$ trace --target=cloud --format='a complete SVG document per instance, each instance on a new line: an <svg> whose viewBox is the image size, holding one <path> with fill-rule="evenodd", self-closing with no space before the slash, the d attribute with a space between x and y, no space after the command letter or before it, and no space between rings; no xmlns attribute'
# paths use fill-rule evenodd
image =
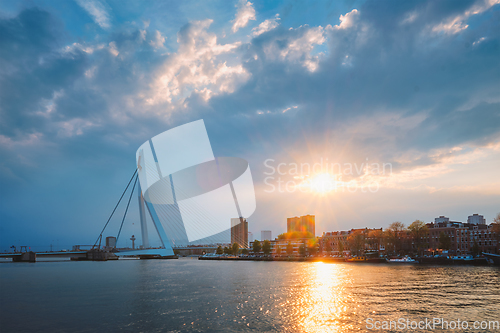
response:
<svg viewBox="0 0 500 333"><path fill-rule="evenodd" d="M161 32L157 30L156 30L154 34L154 38L150 41L150 45L157 49L163 47L166 39L166 37L162 36Z"/></svg>
<svg viewBox="0 0 500 333"><path fill-rule="evenodd" d="M310 156L311 146L316 151L344 152L342 158L356 160L363 156L382 161L393 161L397 172L439 163L427 153L434 149L446 149L467 145L482 147L500 140L499 96L500 86L495 73L499 66L495 58L495 51L500 44L499 33L488 28L493 24L494 18L486 14L477 18L477 24L464 35L470 46L450 35L421 37L430 24L443 21L454 12L459 13L468 9L449 1L441 8L430 8L405 2L394 6L368 3L339 17L340 24L323 28L305 26L288 30L278 27L252 40L245 48L244 65L251 78L229 95L211 97L209 102L210 110L215 110L232 120L233 125L243 116L260 129L255 135L276 145L264 154L286 159L289 153L286 147L296 152L295 156ZM412 149L422 157L405 162L399 158ZM414 17L403 31L399 25L410 16ZM297 111L286 110L291 105L301 105ZM240 124L237 132L251 131ZM335 153L319 153L334 159ZM435 6L434 2L428 2L427 6ZM296 133L292 139L287 133ZM423 15L426 10L433 15ZM316 50L320 45L322 53Z"/></svg>
<svg viewBox="0 0 500 333"><path fill-rule="evenodd" d="M104 29L110 28L111 24L110 23L110 17L105 7L100 1L96 0L77 0L77 2L84 10L88 12L91 17L93 18L94 22Z"/></svg>
<svg viewBox="0 0 500 333"><path fill-rule="evenodd" d="M256 27L252 29L252 34L254 37L271 30L275 28L279 25L279 14L275 14L275 18L266 20L264 21Z"/></svg>
<svg viewBox="0 0 500 333"><path fill-rule="evenodd" d="M233 21L232 31L233 33L237 32L240 28L242 28L246 26L250 20L256 20L255 14L255 10L252 3L246 0L240 0L236 6L237 8L237 12L234 20Z"/></svg>
<svg viewBox="0 0 500 333"><path fill-rule="evenodd" d="M462 13L447 18L438 24L432 27L432 31L438 33L456 34L468 28L467 20L474 15L480 14L488 10L492 7L496 5L500 4L500 0L477 0L468 8Z"/></svg>
<svg viewBox="0 0 500 333"><path fill-rule="evenodd" d="M23 10L16 18L0 20L0 33L4 41L4 47L11 50L0 52L0 66L9 69L0 75L0 97L2 104L0 111L0 130L4 136L10 137L13 141L22 141L31 134L41 132L51 123L46 110L40 112L47 107L47 101L53 100L54 96L70 85L83 74L88 53L82 47L73 47L70 52L65 48L59 47L58 25L47 12L36 9Z"/></svg>
<svg viewBox="0 0 500 333"><path fill-rule="evenodd" d="M29 146L34 146L39 145L43 137L43 133L42 133L36 132L38 133L32 133L30 134L26 137L20 140L16 141L15 141L10 137L5 136L0 134L0 146L10 149L16 149L20 147Z"/></svg>
<svg viewBox="0 0 500 333"><path fill-rule="evenodd" d="M238 42L227 44L218 44L216 35L207 31L213 20L206 20L192 22L186 25L179 31L177 41L179 45L176 53L170 55L158 71L158 75L151 86L153 92L147 100L147 104L154 105L165 102L172 103L178 101L182 104L182 100L190 95L191 91L202 91L204 101L212 96L219 93L232 93L237 85L247 80L249 76L247 72L241 64L230 65L225 61L219 60L219 56L225 55L235 51L242 43Z"/></svg>
<svg viewBox="0 0 500 333"><path fill-rule="evenodd" d="M247 55L247 66L252 66L258 63L278 63L292 65L298 64L313 73L317 69L319 61L319 55L311 53L316 46L326 43L325 30L322 26L314 27L302 26L295 29L291 28L287 30L283 29L275 29L260 37L249 45Z"/></svg>
<svg viewBox="0 0 500 333"><path fill-rule="evenodd" d="M166 129L200 118L205 120L214 151L219 156L241 156L250 161L257 185L263 180L263 162L267 157L286 162L317 162L321 157L340 162L392 162L395 177L383 180L386 187L396 192L385 201L400 197L398 189L421 193L453 188L453 179L468 178L455 185L469 192L495 183L496 171L481 169L498 164L497 144L500 140L500 92L498 53L500 38L495 6L485 10L486 2L429 1L425 2L366 2L326 21L311 17L308 25L285 27L276 17L263 22L248 34L225 37L221 26L208 19L188 22L185 18L162 25L164 13L155 11L144 25L142 17L110 26L98 34L79 26L66 30L63 21L43 9L24 9L16 17L0 18L0 118L1 188L9 199L3 207L39 197L48 208L46 193L73 193L78 188L79 201L104 208L110 196L93 194L121 186L120 179L129 177L127 167L138 145ZM433 32L432 28L468 12L473 13L461 22L469 26L458 33ZM291 200L285 213L281 208L272 214L297 214ZM16 215L13 208L2 208L0 218ZM264 209L254 218L268 223L268 212ZM283 21L287 11L277 7ZM245 1L239 9L254 8ZM71 211L74 216L88 216Z"/></svg>
<svg viewBox="0 0 500 333"><path fill-rule="evenodd" d="M482 37L480 38L474 42L473 43L472 45L475 46L480 43L486 39L485 37Z"/></svg>
<svg viewBox="0 0 500 333"><path fill-rule="evenodd" d="M83 135L84 131L91 127L97 126L97 125L88 120L81 119L77 118L72 119L67 121L63 121L58 124L60 128L58 132L58 136L63 138L67 138L76 135Z"/></svg>
<svg viewBox="0 0 500 333"><path fill-rule="evenodd" d="M76 51L80 51L84 52L88 54L92 54L95 50L103 49L104 45L88 45L76 42L70 45L66 45L61 51L61 52L66 53L75 53Z"/></svg>
<svg viewBox="0 0 500 333"><path fill-rule="evenodd" d="M326 40L323 34L324 30L321 26L310 29L306 29L303 35L295 39L290 40L290 42L287 47L280 52L281 57L290 61L301 61L303 65L311 72L316 70L318 66L319 58L310 54L315 46L323 44Z"/></svg>
<svg viewBox="0 0 500 333"><path fill-rule="evenodd" d="M116 57L117 56L119 55L119 52L116 45L116 42L113 41L109 43L109 50L110 54L111 54Z"/></svg>
<svg viewBox="0 0 500 333"><path fill-rule="evenodd" d="M353 9L351 12L347 13L344 15L340 15L339 21L340 19L341 23L340 24L335 26L335 28L340 29L346 29L351 28L359 17L359 13L357 9Z"/></svg>

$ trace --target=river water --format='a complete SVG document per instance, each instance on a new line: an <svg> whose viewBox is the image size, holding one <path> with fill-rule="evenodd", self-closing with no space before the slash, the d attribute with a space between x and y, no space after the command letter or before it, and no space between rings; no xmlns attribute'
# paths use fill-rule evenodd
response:
<svg viewBox="0 0 500 333"><path fill-rule="evenodd" d="M103 262L74 262L0 263L0 332L226 332L230 331L323 332L368 331L391 321L399 323L399 328L393 327L392 331L403 331L402 321L410 325L439 318L444 321L431 329L427 326L422 331L442 331L446 321L451 332L452 322L466 321L471 331L476 320L479 329L482 322L500 320L500 269L493 267L453 267L339 263L299 262L198 261L194 257L175 260L123 260ZM491 327L480 331L500 332Z"/></svg>

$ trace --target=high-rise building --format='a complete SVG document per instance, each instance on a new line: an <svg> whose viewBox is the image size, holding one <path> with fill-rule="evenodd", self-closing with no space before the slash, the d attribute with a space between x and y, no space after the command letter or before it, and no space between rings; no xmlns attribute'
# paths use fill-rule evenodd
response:
<svg viewBox="0 0 500 333"><path fill-rule="evenodd" d="M231 244L237 243L240 247L241 248L248 248L248 223L245 218L231 218Z"/></svg>
<svg viewBox="0 0 500 333"><path fill-rule="evenodd" d="M272 240L272 232L269 230L262 230L261 233L261 241L268 240Z"/></svg>
<svg viewBox="0 0 500 333"><path fill-rule="evenodd" d="M485 220L483 215L476 214L472 214L474 215L468 216L468 218L467 223L472 224L486 224L486 220Z"/></svg>
<svg viewBox="0 0 500 333"><path fill-rule="evenodd" d="M315 236L315 216L313 215L304 215L306 216L287 218L287 231L288 233L295 232L308 232Z"/></svg>

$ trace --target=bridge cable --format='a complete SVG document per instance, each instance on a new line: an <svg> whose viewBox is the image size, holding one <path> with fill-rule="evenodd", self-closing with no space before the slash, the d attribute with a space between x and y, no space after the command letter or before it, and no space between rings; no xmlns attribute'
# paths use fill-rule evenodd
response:
<svg viewBox="0 0 500 333"><path fill-rule="evenodd" d="M137 175L132 189L130 195L122 220L118 234L116 240L116 245L118 242L119 237L121 233L121 232L127 213L130 203L131 199L135 189L138 177L138 175Z"/></svg>
<svg viewBox="0 0 500 333"><path fill-rule="evenodd" d="M112 212L102 230L92 248L93 249L96 245L100 238L101 240L102 236L102 235L105 229L109 223L112 217L121 201L124 195L128 189L130 184L136 175L137 171L137 168L136 168L133 175L132 176L127 185L118 202L114 208Z"/></svg>

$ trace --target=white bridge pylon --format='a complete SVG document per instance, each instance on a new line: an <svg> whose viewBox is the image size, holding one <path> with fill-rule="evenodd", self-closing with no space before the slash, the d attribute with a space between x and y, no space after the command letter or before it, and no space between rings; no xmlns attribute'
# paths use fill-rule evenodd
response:
<svg viewBox="0 0 500 333"><path fill-rule="evenodd" d="M256 206L253 182L248 162L243 159L234 157L215 157L208 136L203 120L198 120L171 129L157 135L142 144L136 152L136 158L139 183L139 201L141 228L143 246L148 248L149 242L145 211L148 211L163 248L173 255L172 246L181 247L185 246L231 242L231 219L237 217L249 217L254 211Z"/></svg>

